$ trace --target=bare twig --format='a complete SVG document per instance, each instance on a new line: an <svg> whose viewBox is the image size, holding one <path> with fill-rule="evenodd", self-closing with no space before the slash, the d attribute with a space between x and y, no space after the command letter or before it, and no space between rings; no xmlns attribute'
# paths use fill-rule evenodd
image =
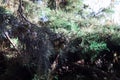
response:
<svg viewBox="0 0 120 80"><path fill-rule="evenodd" d="M59 53L51 66L53 72L56 68L57 63L58 64Z"/></svg>
<svg viewBox="0 0 120 80"><path fill-rule="evenodd" d="M53 77L52 72L53 74L55 70L57 65L58 65L58 63L59 53L51 66L52 69L49 71L48 78L47 80L53 80Z"/></svg>
<svg viewBox="0 0 120 80"><path fill-rule="evenodd" d="M24 15L22 5L22 0L19 0L19 4L18 11L20 17L27 23L31 25L36 26L36 25L30 22Z"/></svg>
<svg viewBox="0 0 120 80"><path fill-rule="evenodd" d="M21 53L20 52L12 41L9 36L7 32L4 32L4 34L9 41L12 45L17 51L20 55Z"/></svg>

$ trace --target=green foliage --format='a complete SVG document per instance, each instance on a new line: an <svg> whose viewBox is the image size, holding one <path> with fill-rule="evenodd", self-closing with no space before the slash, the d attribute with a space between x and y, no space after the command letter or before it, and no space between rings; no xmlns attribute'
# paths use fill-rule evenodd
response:
<svg viewBox="0 0 120 80"><path fill-rule="evenodd" d="M109 9L105 9L104 12L109 13L114 13L114 11L113 10L108 8Z"/></svg>
<svg viewBox="0 0 120 80"><path fill-rule="evenodd" d="M94 52L91 54L91 61L95 61L93 60L98 56L99 52L104 50L108 50L107 46L105 42L100 42L100 43L93 41L90 45L89 47L90 51Z"/></svg>
<svg viewBox="0 0 120 80"><path fill-rule="evenodd" d="M97 56L98 56L101 51L105 50L109 50L107 47L106 43L104 42L96 42L94 41L92 42L88 45L84 45L83 47L83 51L82 51L84 55L86 54L90 55L91 59L91 61L94 61ZM87 56L86 55L86 57L87 57Z"/></svg>
<svg viewBox="0 0 120 80"><path fill-rule="evenodd" d="M91 51L96 51L97 53L105 49L107 49L106 43L104 42L100 42L100 43L93 41L90 45L89 47Z"/></svg>
<svg viewBox="0 0 120 80"><path fill-rule="evenodd" d="M2 14L6 12L6 10L2 7L0 7L0 13Z"/></svg>
<svg viewBox="0 0 120 80"><path fill-rule="evenodd" d="M11 14L12 12L8 10L7 11L4 7L0 6L0 14Z"/></svg>
<svg viewBox="0 0 120 80"><path fill-rule="evenodd" d="M54 80L59 80L57 74L55 77L54 75Z"/></svg>
<svg viewBox="0 0 120 80"><path fill-rule="evenodd" d="M81 46L83 50L82 51L83 55L86 55L86 54L90 55L91 61L94 61L97 56L98 56L101 51L105 50L109 50L107 47L107 45L105 41L100 33L96 32L98 33L95 32L93 33L86 33L81 35L82 41L80 45ZM88 56L84 57L86 58Z"/></svg>
<svg viewBox="0 0 120 80"><path fill-rule="evenodd" d="M38 76L36 75L33 76L35 77L31 80L39 80Z"/></svg>
<svg viewBox="0 0 120 80"><path fill-rule="evenodd" d="M41 13L45 13L45 14L48 18L50 22L47 26L51 26L49 27L54 31L58 33L63 33L67 36L68 36L71 41L77 37L81 37L82 39L82 43L78 43L84 48L83 51L84 53L88 53L89 52L90 54L94 53L98 53L103 50L106 49L107 49L104 37L109 34L111 37L112 35L111 40L117 44L119 43L119 38L120 36L118 34L118 29L116 29L116 26L107 26L103 24L100 23L99 19L93 17L88 19L82 18L84 14L86 15L90 14L84 7L83 0L67 0L68 2L68 4L66 6L66 11L62 10L63 9L57 10L52 10L50 9L48 4L40 5L35 4L28 1L23 1L24 11L25 14L30 21L35 20L33 21L37 21L36 18L37 18L39 22L39 18L44 14ZM109 9L109 8L104 10L105 13L111 12L113 11ZM7 12L2 8L1 7L0 12ZM49 0L45 0L44 3L45 3ZM55 0L50 0L53 1ZM51 2L50 4L52 4Z"/></svg>

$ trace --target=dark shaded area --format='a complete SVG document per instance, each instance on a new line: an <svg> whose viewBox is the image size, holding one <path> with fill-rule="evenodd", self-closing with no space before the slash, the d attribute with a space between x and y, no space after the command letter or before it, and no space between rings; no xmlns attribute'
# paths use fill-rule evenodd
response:
<svg viewBox="0 0 120 80"><path fill-rule="evenodd" d="M24 66L24 65L17 62L15 62L14 58L13 60L9 60L9 64L8 64L6 69L4 73L2 73L2 75L0 77L1 80L32 80L32 79L34 76L33 72L31 70L28 66ZM11 63L11 61L12 61L12 62Z"/></svg>
<svg viewBox="0 0 120 80"><path fill-rule="evenodd" d="M7 62L6 58L3 53L4 52L0 52L0 75L4 73L6 68Z"/></svg>
<svg viewBox="0 0 120 80"><path fill-rule="evenodd" d="M120 78L120 60L119 56L120 50L119 51L120 47L119 44L115 44L114 42L107 40L106 41L106 45L107 43L108 50L104 50L99 52L99 53L95 59L94 62L91 62L89 58L90 57L91 57L90 55L82 54L81 52L82 48L80 48L80 45L79 48L74 44L70 45L68 49L67 49L63 55L67 56L64 59L65 62L61 63L63 64L58 64L59 66L57 70L56 69L57 73L56 74L60 75L58 76L60 80L65 80L69 78L69 80L119 80ZM71 52L71 49L69 49L72 45L72 47L76 47L75 49L76 49L75 51ZM77 39L73 40L73 41L77 41L75 40ZM80 44L82 42L78 43Z"/></svg>
<svg viewBox="0 0 120 80"><path fill-rule="evenodd" d="M55 61L50 59L55 59L56 56L51 56L52 54L56 55L55 52L59 50L64 42L61 35L57 34L53 32L47 27L43 26L44 27L39 27L34 24L31 23L27 20L23 18L22 13L20 15L21 17L19 18L15 17L11 15L5 14L0 14L0 20L3 21L0 25L2 25L2 27L0 27L1 31L1 42L5 42L6 44L7 40L9 44L11 44L9 38L13 38L18 38L19 42L21 46L19 49L12 50L10 46L8 45L7 45L2 48L6 48L11 51L9 51L4 55L14 55L15 58L13 58L7 61L4 61L7 63L6 66L2 63L1 62L1 67L2 65L6 67L5 71L1 73L0 78L0 79L7 80L32 80L32 79L36 73L38 76L40 80L42 76L43 79L46 79L48 75L48 71L51 67L52 62ZM5 35L6 32L9 37L8 39ZM53 48L56 46L58 46L58 48L56 49ZM57 44L53 42L55 42L60 42ZM9 28L7 27L9 24ZM1 45L5 45L3 44L1 43ZM1 69L1 71L3 70L5 69ZM7 51L6 49L5 51ZM3 66L2 68L4 68ZM22 18L22 21L21 19ZM2 57L1 58L2 60Z"/></svg>
<svg viewBox="0 0 120 80"><path fill-rule="evenodd" d="M48 7L51 9L55 9L53 10L57 9L61 9L66 11L66 6L70 4L69 1L65 0L48 0L47 4L48 2Z"/></svg>

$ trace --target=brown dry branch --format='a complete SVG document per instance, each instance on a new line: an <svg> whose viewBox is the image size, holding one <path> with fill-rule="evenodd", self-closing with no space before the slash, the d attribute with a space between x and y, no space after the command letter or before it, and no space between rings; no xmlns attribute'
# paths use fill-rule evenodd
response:
<svg viewBox="0 0 120 80"><path fill-rule="evenodd" d="M20 55L21 54L20 50L18 50L14 43L12 41L7 32L4 32L4 34L9 41L12 45L17 51Z"/></svg>
<svg viewBox="0 0 120 80"><path fill-rule="evenodd" d="M23 8L22 4L22 0L19 0L19 6L17 12L18 10L18 16L22 19L22 23L23 21L29 25L29 27L32 26L36 26L36 24L31 23L24 15L23 10L22 6Z"/></svg>

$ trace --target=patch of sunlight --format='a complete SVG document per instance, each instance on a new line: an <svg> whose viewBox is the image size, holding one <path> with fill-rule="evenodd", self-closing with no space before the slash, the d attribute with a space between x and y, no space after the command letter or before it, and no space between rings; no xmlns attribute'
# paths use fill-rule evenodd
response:
<svg viewBox="0 0 120 80"><path fill-rule="evenodd" d="M84 0L84 4L88 5L91 11L91 12L98 13L101 9L105 9L110 8L115 12L111 15L110 14L105 17L105 19L107 19L108 21L108 19L114 23L112 24L115 24L120 25L120 9L119 11L120 7L120 0Z"/></svg>
<svg viewBox="0 0 120 80"><path fill-rule="evenodd" d="M120 25L120 0L117 0L114 4L114 9L113 7L114 13L112 16L112 21L116 24Z"/></svg>
<svg viewBox="0 0 120 80"><path fill-rule="evenodd" d="M7 54L6 57L8 58L12 58L18 56L15 54Z"/></svg>
<svg viewBox="0 0 120 80"><path fill-rule="evenodd" d="M89 6L92 10L93 12L97 13L101 8L105 8L109 7L110 3L111 5L111 0L84 0L84 4L89 5Z"/></svg>
<svg viewBox="0 0 120 80"><path fill-rule="evenodd" d="M94 29L90 27L85 27L81 28L81 31L88 33L93 33L94 31Z"/></svg>

